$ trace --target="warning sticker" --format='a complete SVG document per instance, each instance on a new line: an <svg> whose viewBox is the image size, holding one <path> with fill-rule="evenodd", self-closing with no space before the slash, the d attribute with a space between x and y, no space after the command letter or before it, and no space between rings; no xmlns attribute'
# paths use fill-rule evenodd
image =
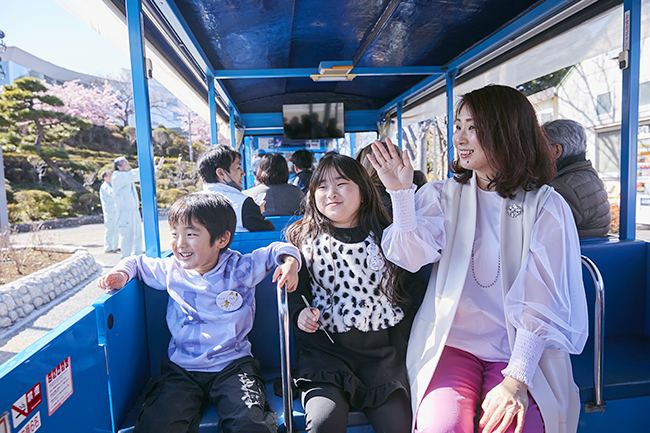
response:
<svg viewBox="0 0 650 433"><path fill-rule="evenodd" d="M20 433L32 433L38 430L41 426L41 424L40 411L39 411L31 418L19 432Z"/></svg>
<svg viewBox="0 0 650 433"><path fill-rule="evenodd" d="M48 404L48 411L50 416L73 394L73 387L71 370L70 357L68 357L54 369L46 375L46 389Z"/></svg>
<svg viewBox="0 0 650 433"><path fill-rule="evenodd" d="M5 411L0 417L0 433L10 433L11 430L10 425L10 416L8 411Z"/></svg>
<svg viewBox="0 0 650 433"><path fill-rule="evenodd" d="M36 384L16 401L11 407L13 426L15 428L26 419L41 402L42 401L41 388L40 382ZM2 433L1 428L0 433Z"/></svg>

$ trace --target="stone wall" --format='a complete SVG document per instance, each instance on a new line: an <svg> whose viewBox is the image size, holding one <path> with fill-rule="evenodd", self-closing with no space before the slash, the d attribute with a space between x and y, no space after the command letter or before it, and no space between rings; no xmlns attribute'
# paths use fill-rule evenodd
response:
<svg viewBox="0 0 650 433"><path fill-rule="evenodd" d="M103 214L95 215L60 219L44 221L34 223L10 224L10 230L21 233L31 231L35 223L39 229L51 229L71 227L89 224L103 223ZM167 216L169 208L158 208L158 218Z"/></svg>
<svg viewBox="0 0 650 433"><path fill-rule="evenodd" d="M52 249L74 251L73 255L61 262L9 283L0 286L0 328L6 328L14 324L19 318L23 318L42 306L69 292L85 286L100 275L102 268L86 249L63 246L52 246Z"/></svg>

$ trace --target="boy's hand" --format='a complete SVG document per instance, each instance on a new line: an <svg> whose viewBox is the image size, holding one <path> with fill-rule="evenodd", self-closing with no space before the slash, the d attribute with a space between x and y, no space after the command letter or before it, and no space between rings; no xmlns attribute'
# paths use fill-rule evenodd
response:
<svg viewBox="0 0 650 433"><path fill-rule="evenodd" d="M298 275L299 263L297 259L292 256L286 255L284 257L284 263L275 270L272 281L278 283L277 286L279 290L285 283L288 292L292 292L296 290L299 280Z"/></svg>
<svg viewBox="0 0 650 433"><path fill-rule="evenodd" d="M318 308L311 307L313 308L304 308L300 313L298 319L297 324L300 329L305 332L312 333L316 332L319 328L318 320L320 316L320 312Z"/></svg>
<svg viewBox="0 0 650 433"><path fill-rule="evenodd" d="M118 290L124 287L128 281L128 277L125 272L118 271L116 272L111 272L99 278L97 285L99 288L105 291L112 290Z"/></svg>

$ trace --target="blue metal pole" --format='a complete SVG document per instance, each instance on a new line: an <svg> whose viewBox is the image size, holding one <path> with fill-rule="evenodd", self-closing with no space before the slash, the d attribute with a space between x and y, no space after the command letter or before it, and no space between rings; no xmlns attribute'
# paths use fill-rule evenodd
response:
<svg viewBox="0 0 650 433"><path fill-rule="evenodd" d="M350 140L351 156L354 157L355 155L356 134L355 132L351 132L350 135Z"/></svg>
<svg viewBox="0 0 650 433"><path fill-rule="evenodd" d="M621 152L621 174L620 223L619 238L623 240L636 239L636 190L637 156L638 114L639 92L640 52L641 0L624 0L624 29L623 52L627 59L627 68L623 69L622 74L623 89L622 94Z"/></svg>
<svg viewBox="0 0 650 433"><path fill-rule="evenodd" d="M454 96L453 91L456 77L458 73L458 69L452 69L447 72L446 77L446 86L447 108L447 141L448 163L448 177L452 177L453 173L451 171L452 162L454 158L454 151L452 138L454 130Z"/></svg>
<svg viewBox="0 0 650 433"><path fill-rule="evenodd" d="M403 101L400 101L397 106L396 110L398 134L398 147L403 150L403 142L402 121L403 105Z"/></svg>
<svg viewBox="0 0 650 433"><path fill-rule="evenodd" d="M161 257L158 224L157 201L155 183L155 172L154 168L148 86L146 81L142 16L142 5L141 0L126 0L126 8L132 80L138 163L141 189L142 209L144 228L145 252L148 257Z"/></svg>
<svg viewBox="0 0 650 433"><path fill-rule="evenodd" d="M231 145L233 149L236 149L235 125L235 115L234 108L231 104L229 107L230 134L231 138Z"/></svg>
<svg viewBox="0 0 650 433"><path fill-rule="evenodd" d="M210 75L207 75L208 95L210 114L211 138L211 144L214 145L218 144L218 129L216 117L217 116L216 109L216 98L214 77Z"/></svg>

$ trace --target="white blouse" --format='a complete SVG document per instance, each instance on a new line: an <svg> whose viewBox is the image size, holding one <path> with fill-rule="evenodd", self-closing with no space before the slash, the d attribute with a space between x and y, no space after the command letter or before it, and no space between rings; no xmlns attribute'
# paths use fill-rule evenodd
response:
<svg viewBox="0 0 650 433"><path fill-rule="evenodd" d="M497 346L494 353L501 351L505 354L510 354L509 363L504 373L524 382L530 386L538 362L544 349L556 348L571 353L580 353L586 341L588 324L582 279L579 240L571 210L562 197L556 191L552 191L536 219L531 237L530 250L505 298L504 307L507 319L517 329L514 347L511 354L506 336L490 343ZM436 263L440 258L442 249L447 245L441 196L444 180L424 185L414 196L414 190L389 191L393 201L394 223L385 230L382 245L387 259L413 273L428 263ZM475 275L481 284L489 285L492 281L488 275L490 271L483 270ZM473 337L475 341L467 341L466 348L486 337L478 328ZM471 285L478 287L472 275L470 265L464 291ZM474 242L481 242L485 239L478 226ZM494 257L491 265L492 279L495 273ZM456 315L454 326L459 316L468 312L461 311ZM458 309L468 306L462 299ZM471 329L472 324L468 324L466 330ZM499 221L498 214L494 221Z"/></svg>

